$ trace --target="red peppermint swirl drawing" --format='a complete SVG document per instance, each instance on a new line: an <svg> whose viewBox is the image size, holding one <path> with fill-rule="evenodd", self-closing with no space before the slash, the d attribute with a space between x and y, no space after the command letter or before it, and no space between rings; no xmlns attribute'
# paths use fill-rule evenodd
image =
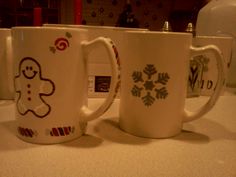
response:
<svg viewBox="0 0 236 177"><path fill-rule="evenodd" d="M64 50L68 47L69 47L69 41L67 39L63 38L60 38L56 39L56 40L54 44L57 50L63 51Z"/></svg>

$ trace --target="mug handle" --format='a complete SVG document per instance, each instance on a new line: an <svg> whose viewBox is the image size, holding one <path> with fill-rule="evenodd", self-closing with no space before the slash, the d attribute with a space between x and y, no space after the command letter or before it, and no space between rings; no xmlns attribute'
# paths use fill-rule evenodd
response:
<svg viewBox="0 0 236 177"><path fill-rule="evenodd" d="M218 77L215 89L213 93L205 104L200 107L198 111L192 112L185 109L184 112L184 117L183 122L186 122L194 120L199 118L203 115L205 114L212 109L218 99L221 94L223 87L225 83L226 75L225 66L223 58L222 53L218 47L214 45L206 45L208 46L199 47L195 47L191 46L190 49L191 53L191 57L208 52L214 53L215 57L217 63Z"/></svg>
<svg viewBox="0 0 236 177"><path fill-rule="evenodd" d="M116 48L116 47L111 39L103 37L99 37L89 42L88 41L84 41L81 43L82 47L82 51L84 52L84 57L86 61L89 58L87 57L91 50L101 45L105 48L108 54L111 67L111 81L108 95L107 96L103 103L94 111L90 110L87 105L83 105L80 111L80 115L81 121L85 121L86 122L97 118L107 111L113 102L117 94L120 84L120 62L118 52Z"/></svg>

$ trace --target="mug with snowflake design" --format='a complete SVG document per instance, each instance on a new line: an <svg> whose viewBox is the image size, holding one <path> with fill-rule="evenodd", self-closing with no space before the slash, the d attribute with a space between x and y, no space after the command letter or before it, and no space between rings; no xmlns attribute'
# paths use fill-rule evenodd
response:
<svg viewBox="0 0 236 177"><path fill-rule="evenodd" d="M99 37L92 40L88 41L88 34L87 30L79 29L73 29L54 27L49 28L43 27L12 27L12 34L13 55L14 67L15 101L16 108L17 136L28 142L46 144L59 143L75 139L81 136L85 133L87 122L97 118L103 114L111 105L117 93L119 85L120 75L119 56L115 45L110 38ZM103 103L95 110L90 110L87 105L88 100L87 93L88 81L87 83L88 74L87 76L88 55L99 46L105 47L109 57L112 73L111 86L108 95Z"/></svg>
<svg viewBox="0 0 236 177"><path fill-rule="evenodd" d="M138 136L152 138L165 138L175 136L181 132L183 123L197 119L212 109L218 98L223 87L225 76L225 70L222 58L221 52L218 47L211 45L200 47L192 47L192 35L187 33L161 32L156 32L146 31L140 32L130 31L123 34L123 46L125 49L121 63L121 88L120 99L119 122L121 129L131 134ZM210 52L213 54L217 64L218 74L215 90L209 99L207 103L199 107L198 111L193 112L185 108L185 103L187 91L189 66L191 57L207 53L205 52Z"/></svg>

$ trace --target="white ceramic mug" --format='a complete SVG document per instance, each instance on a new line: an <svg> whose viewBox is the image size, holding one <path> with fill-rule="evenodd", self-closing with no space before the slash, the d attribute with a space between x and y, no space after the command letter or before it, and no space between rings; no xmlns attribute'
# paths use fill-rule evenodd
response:
<svg viewBox="0 0 236 177"><path fill-rule="evenodd" d="M13 75L12 56L11 35L11 29L3 28L1 29L0 30L0 42L1 46L0 51L0 99L4 100L8 100L13 99L14 92L13 79Z"/></svg>
<svg viewBox="0 0 236 177"><path fill-rule="evenodd" d="M213 93L216 86L218 70L217 69L217 63L212 53L209 52L207 53L195 56L191 59L192 66L191 64L190 66L189 81L188 94L189 96L194 95L205 95L209 96ZM208 36L197 36L193 38L193 45L197 47L211 44L215 45L221 50L223 57L224 66L226 71L226 83L227 81L227 76L229 69L232 52L232 45L233 39L230 37Z"/></svg>
<svg viewBox="0 0 236 177"><path fill-rule="evenodd" d="M183 122L185 122L197 119L209 111L213 107L217 100L223 87L225 76L224 66L220 50L216 46L212 45L201 47L192 47L192 35L187 33L159 32L125 32L123 38L123 44L126 49L125 56L126 60L122 60L121 67L121 83L119 124L122 130L137 136L153 138L164 138L174 136L181 132ZM198 111L194 112L185 109L185 102L187 89L189 62L189 58L209 51L215 54L215 58L217 62L218 70L218 78L215 91L211 96L206 104L200 107Z"/></svg>
<svg viewBox="0 0 236 177"><path fill-rule="evenodd" d="M56 27L52 28L40 27L14 27L12 30L12 39L14 55L14 78L16 94L15 99L16 103L17 135L22 139L29 142L46 144L63 142L71 140L81 136L85 132L86 122L99 117L107 110L112 103L116 95L119 85L119 59L117 51L112 41L108 38L100 37L88 42L87 40L88 36L87 30L78 29L60 28ZM109 57L112 74L111 87L108 96L100 107L94 111L90 110L87 106L87 72L87 61L89 53L98 46L103 46L106 50Z"/></svg>
<svg viewBox="0 0 236 177"><path fill-rule="evenodd" d="M100 47L90 53L89 58L89 83L88 93L89 97L106 97L107 93L108 93L111 74L111 70L110 70L108 57L104 48ZM99 36L107 37L111 38L119 50L120 59L122 60L123 58L122 56L124 52L122 35L124 31L130 30L139 31L147 31L147 29L139 28L127 28L121 27L103 26L81 25L76 25L56 24L44 24L44 26L49 27L55 26L60 27L74 28L85 29L89 31L89 39L91 39L95 38Z"/></svg>

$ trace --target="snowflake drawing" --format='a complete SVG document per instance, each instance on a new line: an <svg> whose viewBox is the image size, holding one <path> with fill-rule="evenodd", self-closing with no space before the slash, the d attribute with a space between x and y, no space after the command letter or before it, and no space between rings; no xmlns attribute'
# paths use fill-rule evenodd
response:
<svg viewBox="0 0 236 177"><path fill-rule="evenodd" d="M167 84L170 78L169 74L165 72L158 72L154 65L152 64L147 64L143 70L144 71L135 71L132 73L132 77L134 84L132 89L131 90L131 94L135 97L141 98L141 99L145 106L149 107L150 106L157 100L162 99L166 99L168 95L168 91L166 87Z"/></svg>

